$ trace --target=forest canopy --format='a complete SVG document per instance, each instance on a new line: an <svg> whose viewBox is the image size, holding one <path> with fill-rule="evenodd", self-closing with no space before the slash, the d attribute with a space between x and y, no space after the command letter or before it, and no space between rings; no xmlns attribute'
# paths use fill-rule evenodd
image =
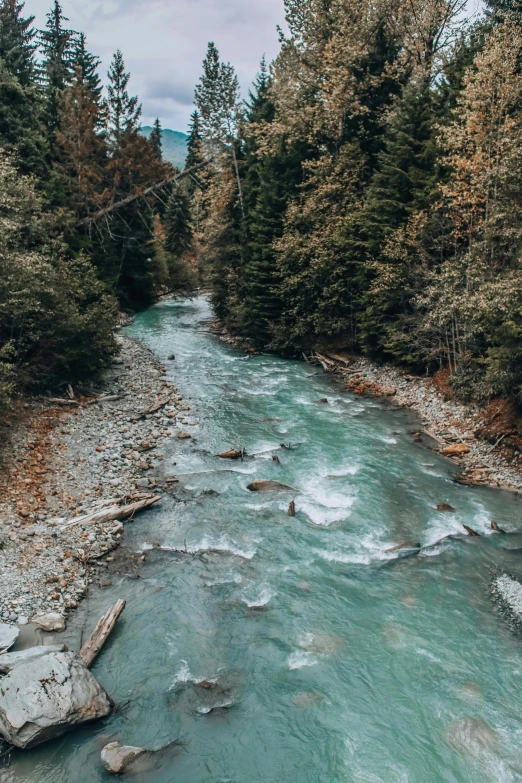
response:
<svg viewBox="0 0 522 783"><path fill-rule="evenodd" d="M70 29L59 1L55 0L41 31L19 0L0 0L0 233L0 408L21 391L41 392L92 377L110 362L117 348L114 331L118 311L145 308L165 292L189 293L202 284L209 287L216 316L229 331L247 339L258 349L299 355L320 345L340 347L430 374L443 370L458 397L483 403L498 395L522 402L522 78L522 7L517 0L488 0L483 15L466 18L466 0L284 0L287 25L280 33L280 52L272 64L263 60L246 102L233 66L221 59L217 46L210 42L195 93L184 179L162 157L162 127L158 118L149 139L140 134L141 108L121 51L115 52L103 88L98 58L90 52L85 34Z"/></svg>

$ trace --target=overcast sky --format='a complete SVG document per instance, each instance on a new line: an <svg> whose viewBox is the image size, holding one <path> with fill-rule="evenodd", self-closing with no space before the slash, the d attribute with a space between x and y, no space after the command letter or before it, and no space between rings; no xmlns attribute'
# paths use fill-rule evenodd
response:
<svg viewBox="0 0 522 783"><path fill-rule="evenodd" d="M130 88L143 102L143 124L151 124L158 115L164 127L185 131L192 111L193 89L199 77L208 41L214 40L223 58L235 66L245 95L258 70L259 63L264 52L270 61L278 52L277 25L284 22L283 0L61 0L70 27L86 33L90 49L102 59L102 72L104 77L115 49L121 48L132 77ZM53 0L26 0L25 12L35 15L37 26L42 27ZM469 0L474 9L480 0Z"/></svg>
<svg viewBox="0 0 522 783"><path fill-rule="evenodd" d="M256 74L263 52L271 60L278 52L277 25L284 22L283 0L62 0L62 6L72 28L86 33L89 47L102 59L104 76L115 50L120 47L132 76L130 87L143 103L143 124L150 124L159 115L164 127L185 131L191 114L194 87L201 73L201 64L205 55L208 41L214 40L223 58L234 64L245 93ZM35 15L39 28L45 24L45 16L53 0L26 0L25 12Z"/></svg>

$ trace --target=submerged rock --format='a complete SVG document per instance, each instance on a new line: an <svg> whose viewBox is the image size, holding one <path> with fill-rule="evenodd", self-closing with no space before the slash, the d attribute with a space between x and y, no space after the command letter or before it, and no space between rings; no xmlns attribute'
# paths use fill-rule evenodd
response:
<svg viewBox="0 0 522 783"><path fill-rule="evenodd" d="M2 658L2 668L9 673L0 679L0 733L7 742L21 748L30 748L63 734L76 726L107 716L112 711L112 704L106 692L84 665L79 656L71 652L63 652L46 647L20 653L6 654Z"/></svg>
<svg viewBox="0 0 522 783"><path fill-rule="evenodd" d="M292 488L282 484L278 482L266 480L257 480L248 485L247 489L252 492L266 491L281 490L292 490Z"/></svg>
<svg viewBox="0 0 522 783"><path fill-rule="evenodd" d="M114 774L121 774L125 772L131 763L138 757L146 753L145 749L131 746L122 746L117 742L112 742L104 747L101 753L101 759L104 766L107 771Z"/></svg>
<svg viewBox="0 0 522 783"><path fill-rule="evenodd" d="M448 727L445 733L445 738L446 742L459 752L476 757L480 756L485 751L495 749L499 741L499 735L483 719L467 716L462 716L454 720Z"/></svg>
<svg viewBox="0 0 522 783"><path fill-rule="evenodd" d="M385 550L385 553L389 553L402 552L405 550L411 552L412 550L419 551L421 548L421 544L418 542L406 541L402 543L389 548Z"/></svg>
<svg viewBox="0 0 522 783"><path fill-rule="evenodd" d="M10 649L16 641L20 632L18 627L5 624L0 624L0 654Z"/></svg>

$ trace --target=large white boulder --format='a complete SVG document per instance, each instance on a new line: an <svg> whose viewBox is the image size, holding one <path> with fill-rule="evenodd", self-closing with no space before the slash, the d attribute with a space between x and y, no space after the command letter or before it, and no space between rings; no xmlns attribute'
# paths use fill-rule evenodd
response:
<svg viewBox="0 0 522 783"><path fill-rule="evenodd" d="M0 733L6 741L20 748L29 748L61 735L77 726L106 716L111 712L112 703L105 691L83 664L79 656L56 647L40 647L18 653L0 655L0 672L6 672L0 679Z"/></svg>
<svg viewBox="0 0 522 783"><path fill-rule="evenodd" d="M9 649L15 642L17 639L20 631L17 627L2 623L0 626L0 653L2 653Z"/></svg>

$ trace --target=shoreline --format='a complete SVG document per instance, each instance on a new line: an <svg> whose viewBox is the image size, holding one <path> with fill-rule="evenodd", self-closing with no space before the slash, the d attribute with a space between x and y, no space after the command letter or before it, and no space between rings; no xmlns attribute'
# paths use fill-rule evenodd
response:
<svg viewBox="0 0 522 783"><path fill-rule="evenodd" d="M92 391L73 400L54 401L41 398L26 401L22 417L12 427L2 450L4 469L0 481L0 622L24 627L36 616L57 613L64 617L77 608L93 583L100 583L108 575L113 553L122 543L125 528L118 518L99 522L75 523L87 514L158 497L157 483L149 474L158 473L163 457L161 447L166 440L182 434L181 425L191 426L184 416L188 410L174 384L165 378L166 370L161 361L140 343L119 333L121 352Z"/></svg>
<svg viewBox="0 0 522 783"><path fill-rule="evenodd" d="M158 502L158 483L150 474L161 474L162 446L170 437L190 438L189 408L177 392L176 386L165 378L167 370L159 358L139 342L120 333L121 352L93 391L74 400L49 400L42 398L26 401L21 419L13 426L9 443L3 447L4 464L9 450L9 465L0 478L0 623L27 625L36 616L56 612L64 617L77 608L94 582L102 586L109 575L114 553L122 543L125 528L117 516L111 520L82 524L81 517L111 507L145 501ZM447 458L460 471L455 477L456 482L522 493L522 475L519 466L508 465L504 452L474 434L485 421L478 408L447 400L430 379L418 378L392 366L379 365L363 357L325 351L304 358L342 381L344 389L358 395L386 398L393 407L411 409L423 426L411 435L426 446L425 437L432 439L438 453ZM246 349L238 340L217 329L215 337L238 348ZM443 453L454 449L461 454Z"/></svg>
<svg viewBox="0 0 522 783"><path fill-rule="evenodd" d="M326 352L312 356L306 360L322 366L326 373L334 373L343 379L345 389L357 395L384 398L397 408L411 410L421 422L423 428L412 434L416 441L425 443L427 437L438 445L430 449L451 462L459 470L453 479L458 483L468 486L484 486L522 494L522 465L511 449L502 448L502 434L492 443L480 436L477 432L484 429L486 422L484 412L477 407L447 399L436 385L432 378L422 378L390 365L379 365L366 358L340 353Z"/></svg>
<svg viewBox="0 0 522 783"><path fill-rule="evenodd" d="M462 403L446 398L431 378L419 377L390 364L379 364L365 357L341 351L333 351L323 346L322 350L307 356L303 353L303 360L322 367L325 372L342 379L346 391L362 396L387 399L389 403L399 409L410 409L422 423L422 429L412 433L416 440L442 456L459 469L454 478L456 482L466 486L483 486L511 492L522 495L522 453L518 450L508 449L502 442L508 433L499 432L493 443L476 434L487 427L485 413L475 405ZM256 355L256 350L246 340L233 336L216 321L214 325L214 333L221 341L243 350L250 355ZM427 439L437 444L436 449L427 444Z"/></svg>

